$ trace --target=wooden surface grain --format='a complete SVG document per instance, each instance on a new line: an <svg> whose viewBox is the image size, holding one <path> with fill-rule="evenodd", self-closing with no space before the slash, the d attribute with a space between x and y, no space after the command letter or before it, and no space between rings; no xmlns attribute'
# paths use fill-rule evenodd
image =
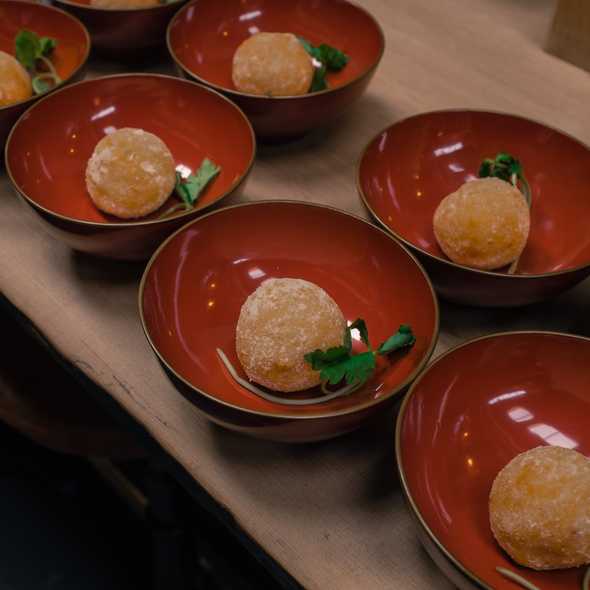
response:
<svg viewBox="0 0 590 590"><path fill-rule="evenodd" d="M165 377L144 339L137 314L137 286L144 265L100 261L72 251L46 236L11 192L5 176L0 182L0 291L37 326L61 353L106 391L121 407L145 427L158 442L195 480L232 513L241 526L305 588L327 590L398 588L412 590L451 588L421 549L396 477L393 450L393 414L357 433L318 445L288 446L246 439L209 424L179 395ZM425 110L454 107L472 107L508 111L542 120L590 143L590 78L587 73L542 51L555 6L554 0L367 0L363 3L376 15L387 36L386 54L367 95L336 126L287 146L261 148L244 199L289 198L328 203L364 216L354 183L356 159L373 134L397 119ZM443 304L441 311L442 328L437 353L467 338L496 331L527 328L561 330L590 335L589 281L550 303L517 310L478 310ZM92 74L116 71L114 65L94 64Z"/></svg>

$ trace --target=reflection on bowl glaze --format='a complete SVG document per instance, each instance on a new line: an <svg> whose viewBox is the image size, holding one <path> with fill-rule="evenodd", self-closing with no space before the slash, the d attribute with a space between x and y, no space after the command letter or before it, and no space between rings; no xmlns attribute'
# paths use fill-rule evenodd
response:
<svg viewBox="0 0 590 590"><path fill-rule="evenodd" d="M396 435L398 466L407 498L422 531L436 548L445 570L450 566L460 572L466 587L508 590L515 587L494 570L497 565L516 571L545 590L579 590L582 568L550 572L537 572L515 566L495 542L489 526L488 499L492 483L498 472L517 454L543 444L563 446L590 456L590 437L587 426L587 417L590 410L590 339L563 334L525 332L494 335L463 344L438 358L414 384L400 410Z"/></svg>
<svg viewBox="0 0 590 590"><path fill-rule="evenodd" d="M536 122L512 115L480 111L454 110L425 113L397 122L376 136L365 149L359 163L357 181L360 195L368 209L380 224L411 248L424 264L441 296L454 301L474 305L505 306L526 304L553 296L574 285L590 274L590 235L584 222L590 215L590 201L587 197L590 185L585 172L590 166L590 150L583 144L561 132ZM482 159L502 151L509 151L522 161L532 192L531 229L527 245L520 259L517 275L508 276L505 272L483 271L456 264L447 259L437 243L433 229L434 211L442 199L467 181L476 177Z"/></svg>

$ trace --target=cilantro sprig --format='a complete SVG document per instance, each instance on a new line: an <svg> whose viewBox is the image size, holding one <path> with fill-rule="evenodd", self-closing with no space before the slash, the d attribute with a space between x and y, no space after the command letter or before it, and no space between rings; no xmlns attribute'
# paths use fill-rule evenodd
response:
<svg viewBox="0 0 590 590"><path fill-rule="evenodd" d="M370 377L376 368L378 356L385 356L396 350L413 346L416 340L409 325L401 325L396 333L379 345L377 349L373 350L370 345L367 328L364 320L358 319L345 329L342 346L334 347L325 351L317 350L304 356L305 360L316 370L320 371L321 385L323 396L306 399L278 397L248 381L240 376L225 353L219 348L215 349L219 358L235 382L256 395L270 402L293 406L299 406L319 404L348 395L364 384ZM352 333L353 329L358 329L362 342L368 347L367 351L356 355L352 355ZM347 385L336 390L327 390L326 385L336 385L345 379Z"/></svg>
<svg viewBox="0 0 590 590"><path fill-rule="evenodd" d="M385 356L399 349L412 347L416 340L410 326L406 325L401 325L396 333L380 344L376 349L372 348L369 340L368 331L365 320L358 319L346 328L343 341L343 345L330 348L324 351L318 349L304 356L305 360L315 370L320 371L323 391L326 385L336 385L344 380L347 386L355 389L363 385L371 376L376 368L378 356ZM368 350L358 354L353 354L352 347L352 332L356 328L359 332L360 338Z"/></svg>
<svg viewBox="0 0 590 590"><path fill-rule="evenodd" d="M15 41L15 54L17 59L29 73L31 77L32 88L36 94L43 94L62 81L49 57L53 52L58 43L55 39L47 37L42 37L31 31L24 29L17 34Z"/></svg>
<svg viewBox="0 0 590 590"><path fill-rule="evenodd" d="M532 201L532 195L528 181L525 176L523 167L520 161L511 154L504 152L500 152L493 158L485 158L481 163L478 174L479 178L495 177L510 183L522 193L529 208L531 207ZM508 270L508 274L514 274L518 265L519 259L518 257L511 265Z"/></svg>
<svg viewBox="0 0 590 590"><path fill-rule="evenodd" d="M328 85L326 77L328 71L341 71L349 61L349 57L344 52L326 44L321 44L318 46L314 46L307 40L302 37L297 37L307 53L318 63L314 63L315 67L314 75L309 92L315 92L327 89Z"/></svg>
<svg viewBox="0 0 590 590"><path fill-rule="evenodd" d="M221 171L221 167L217 165L209 159L205 158L195 173L190 174L187 178L183 178L179 172L176 172L176 179L175 192L182 202L175 205L163 213L160 218L165 217L172 213L182 209L189 210L193 208L204 190L207 186Z"/></svg>

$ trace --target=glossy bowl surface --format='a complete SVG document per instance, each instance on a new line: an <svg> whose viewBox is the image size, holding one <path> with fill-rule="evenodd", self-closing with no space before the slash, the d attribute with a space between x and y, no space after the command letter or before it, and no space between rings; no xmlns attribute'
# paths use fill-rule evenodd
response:
<svg viewBox="0 0 590 590"><path fill-rule="evenodd" d="M38 102L18 121L7 143L6 154L7 170L15 188L38 213L57 229L69 232L69 243L75 248L100 254L122 257L145 257L153 252L158 242L186 221L240 188L252 165L255 151L255 141L251 127L242 112L223 96L211 90L178 78L148 74L128 74L85 81L59 91ZM173 195L157 212L139 220L121 220L99 211L94 205L86 191L85 168L96 144L105 134L122 127L137 127L156 134L165 142L173 154L178 170L195 170L206 156L221 166L221 172L202 194L195 209L164 220L158 219L163 210L180 201Z"/></svg>
<svg viewBox="0 0 590 590"><path fill-rule="evenodd" d="M79 18L89 30L92 40L94 50L102 56L121 61L136 60L149 61L150 52L156 52L165 47L166 29L172 17L185 2L185 0L177 0L143 8L117 9L108 9L91 6L90 0L53 0L54 4Z"/></svg>
<svg viewBox="0 0 590 590"><path fill-rule="evenodd" d="M327 207L289 201L283 202L259 202L231 207L212 213L184 227L162 245L151 260L145 272L140 291L140 311L148 340L175 382L186 385L183 392L211 418L231 428L242 429L250 434L281 440L304 440L327 438L357 427L364 418L404 389L429 359L438 334L438 308L435 295L423 270L406 250L384 232L353 216ZM366 386L349 396L318 405L290 406L265 401L234 382L217 357L216 348L221 348L244 377L235 352L235 327L242 304L261 282L270 277L295 277L312 281L324 288L339 304L348 321L362 316L367 322L372 342L379 343L395 332L401 323L410 323L418 340L411 350L393 356L391 364L384 363ZM303 397L317 396L317 390L310 390Z"/></svg>
<svg viewBox="0 0 590 590"><path fill-rule="evenodd" d="M42 36L46 36L56 39L58 43L51 58L59 75L63 81L59 87L81 77L90 51L90 39L88 33L82 24L70 15L54 8L37 3L20 0L0 0L0 50L15 55L15 37L21 29L28 29ZM35 95L28 99L11 105L0 107L0 148L3 146L12 126L27 107L41 97Z"/></svg>
<svg viewBox="0 0 590 590"><path fill-rule="evenodd" d="M586 172L590 167L590 151L587 146L561 132L536 122L516 116L490 112L457 110L425 113L395 123L372 140L363 153L358 168L358 188L365 205L379 222L418 254L432 277L435 285L443 297L463 303L478 305L508 305L528 303L556 294L590 274L590 235L584 220L590 218L590 181ZM481 271L452 263L443 253L435 238L432 225L434 211L442 199L467 181L477 177L480 162L486 157L493 157L500 151L510 152L521 160L532 191L531 232L515 276L508 276L503 268L497 272Z"/></svg>
<svg viewBox="0 0 590 590"><path fill-rule="evenodd" d="M396 438L398 465L406 496L422 530L473 587L500 590L511 590L516 586L495 571L496 566L502 566L517 572L544 590L579 590L584 568L547 572L538 572L514 565L494 540L489 524L488 499L492 483L499 470L518 454L541 445L554 445L572 448L590 457L590 432L588 428L590 407L590 339L564 334L529 332L517 332L489 336L461 345L435 360L414 384L403 403L398 419Z"/></svg>
<svg viewBox="0 0 590 590"><path fill-rule="evenodd" d="M251 120L257 134L266 139L278 139L301 135L337 117L363 93L384 52L384 36L378 24L370 14L360 7L345 0L293 0L289 2L277 0L196 0L180 10L171 22L167 34L168 48L181 73L222 91L240 106ZM300 96L274 98L243 93L236 90L231 77L233 54L242 41L258 32L291 32L316 44L327 43L344 51L351 59L340 72L328 74L329 90Z"/></svg>

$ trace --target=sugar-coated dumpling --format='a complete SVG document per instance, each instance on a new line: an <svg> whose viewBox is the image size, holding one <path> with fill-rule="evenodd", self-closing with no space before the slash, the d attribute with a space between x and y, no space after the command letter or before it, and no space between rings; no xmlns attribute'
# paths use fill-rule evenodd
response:
<svg viewBox="0 0 590 590"><path fill-rule="evenodd" d="M322 289L313 283L301 279L283 278L266 280L248 297L241 309L236 331L236 350L240 361L249 379L276 391L289 392L307 389L320 383L319 372L312 370L309 364L305 362L304 355L318 349L324 350L342 344L346 323L344 316L335 301Z"/></svg>
<svg viewBox="0 0 590 590"><path fill-rule="evenodd" d="M124 9L145 8L155 6L159 4L158 0L90 0L90 5L97 8L110 9Z"/></svg>
<svg viewBox="0 0 590 590"><path fill-rule="evenodd" d="M27 99L32 96L32 88L31 79L28 73L15 57L5 52L0 51L0 107L7 106Z"/></svg>
<svg viewBox="0 0 590 590"><path fill-rule="evenodd" d="M314 67L311 58L295 35L288 33L274 33L262 32L251 36L240 45L234 54L232 74L233 83L238 90L246 93L273 96L289 96L306 94L310 88L314 73Z"/></svg>
<svg viewBox="0 0 590 590"><path fill-rule="evenodd" d="M580 566L590 563L590 460L574 450L550 446L534 448L517 456L500 471L493 484L490 496L490 522L493 533L501 547L518 563L537 570L557 569Z"/></svg>
<svg viewBox="0 0 590 590"><path fill-rule="evenodd" d="M138 218L149 214L158 209L169 197L175 185L176 179L175 164L172 154L164 142L155 135L140 129L122 128L102 138L98 143L87 165L86 174L87 189L95 205L104 212L122 218Z"/></svg>
<svg viewBox="0 0 590 590"><path fill-rule="evenodd" d="M445 197L436 209L433 222L435 236L442 250L453 262L474 268L491 270L503 267L511 263L520 256L527 242L530 226L530 212L525 199L521 192L509 183L497 178L484 178L466 182L455 192Z"/></svg>

